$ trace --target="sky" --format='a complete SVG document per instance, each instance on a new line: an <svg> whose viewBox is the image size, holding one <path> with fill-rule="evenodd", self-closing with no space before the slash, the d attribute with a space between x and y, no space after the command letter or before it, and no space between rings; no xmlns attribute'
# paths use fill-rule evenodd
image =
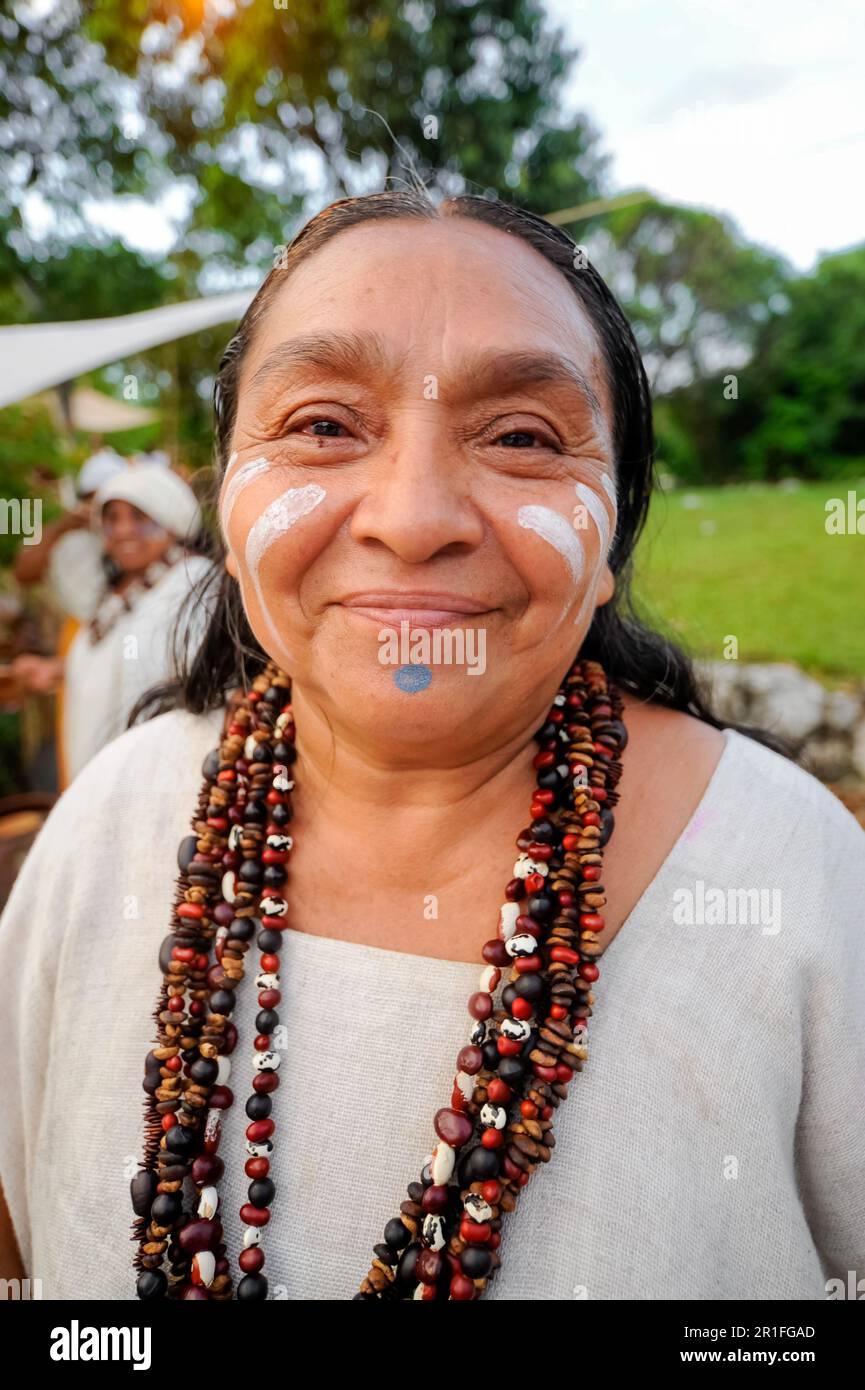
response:
<svg viewBox="0 0 865 1390"><path fill-rule="evenodd" d="M610 178L615 190L645 187L658 196L732 215L748 239L781 251L801 271L812 267L820 252L838 250L865 240L865 3L861 0L544 0L549 17L564 26L567 40L582 51L563 96L566 110L588 114L601 133L601 148L612 156Z"/></svg>

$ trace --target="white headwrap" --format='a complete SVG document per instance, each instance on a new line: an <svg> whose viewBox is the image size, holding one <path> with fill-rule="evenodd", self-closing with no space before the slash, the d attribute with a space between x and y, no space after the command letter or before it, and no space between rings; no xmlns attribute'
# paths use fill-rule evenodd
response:
<svg viewBox="0 0 865 1390"><path fill-rule="evenodd" d="M198 502L191 488L177 475L160 463L142 463L127 467L120 473L113 476L98 492L95 499L94 516L97 525L104 505L111 500L122 500L132 504L181 540L195 534L201 527L202 519Z"/></svg>
<svg viewBox="0 0 865 1390"><path fill-rule="evenodd" d="M117 452L110 448L105 448L90 456L82 466L75 480L75 487L79 498L93 494L126 466L126 462Z"/></svg>

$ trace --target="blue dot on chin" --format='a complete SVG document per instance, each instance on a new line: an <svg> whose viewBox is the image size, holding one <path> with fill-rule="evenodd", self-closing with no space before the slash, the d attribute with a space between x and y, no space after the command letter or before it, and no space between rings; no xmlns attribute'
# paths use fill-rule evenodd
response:
<svg viewBox="0 0 865 1390"><path fill-rule="evenodd" d="M398 688L406 693L417 693L427 688L432 678L432 671L428 666L421 664L409 664L399 667L394 673L394 681Z"/></svg>

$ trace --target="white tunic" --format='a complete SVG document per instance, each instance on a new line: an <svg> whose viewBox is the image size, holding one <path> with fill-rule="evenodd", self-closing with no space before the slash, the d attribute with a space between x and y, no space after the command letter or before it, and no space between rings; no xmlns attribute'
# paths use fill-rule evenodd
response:
<svg viewBox="0 0 865 1390"><path fill-rule="evenodd" d="M191 589L212 569L211 562L200 556L189 554L167 569L155 584L137 597L130 612L122 613L98 643L91 643L88 626L83 626L75 636L66 659L64 677L63 746L66 775L70 781L101 747L124 731L136 702L150 687L172 678L176 670L174 625L178 615L182 615L181 645L194 647L201 640L206 622L205 605L199 602L190 612L183 607Z"/></svg>
<svg viewBox="0 0 865 1390"><path fill-rule="evenodd" d="M698 809L602 960L587 1062L557 1113L552 1161L537 1171L503 1230L502 1263L487 1299L825 1299L827 1278L865 1275L865 835L842 805L812 777L760 745L728 730L724 752ZM2 972L0 1172L27 1273L49 1298L134 1298L129 1185L143 1146L143 1059L153 1043L159 948L170 918L177 844L189 830L204 756L217 741L220 717L172 713L126 733L95 757L54 809L23 868L0 926ZM350 1299L434 1143L433 1114L450 1103L456 1053L467 1040L466 998L476 988L477 966L287 931L282 956L282 1021L288 1031L274 1107L276 1203L263 1242L272 1299ZM257 994L248 977L240 988L232 1091L220 1152L227 1162L219 1204L235 1278L246 1189L244 1139ZM762 918L733 925L682 922L689 901L698 917L711 889L767 889ZM501 845L503 883L511 849Z"/></svg>

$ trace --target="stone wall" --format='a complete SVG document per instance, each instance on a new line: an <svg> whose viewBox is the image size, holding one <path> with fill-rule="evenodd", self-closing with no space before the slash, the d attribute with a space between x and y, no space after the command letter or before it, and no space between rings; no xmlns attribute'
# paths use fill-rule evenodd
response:
<svg viewBox="0 0 865 1390"><path fill-rule="evenodd" d="M697 673L719 715L730 722L758 725L792 742L801 764L826 783L865 783L865 680L846 690L829 690L790 663L746 664L735 661L696 662Z"/></svg>

